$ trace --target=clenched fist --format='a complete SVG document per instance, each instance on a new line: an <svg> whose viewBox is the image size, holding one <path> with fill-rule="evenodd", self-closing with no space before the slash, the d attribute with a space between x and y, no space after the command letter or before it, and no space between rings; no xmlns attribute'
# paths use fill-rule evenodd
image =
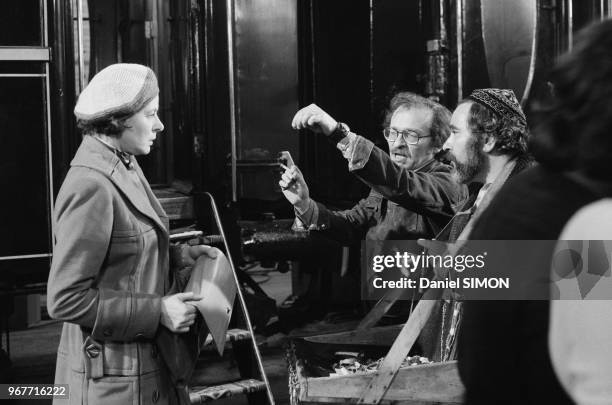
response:
<svg viewBox="0 0 612 405"><path fill-rule="evenodd" d="M309 129L315 132L329 135L337 128L337 121L315 104L310 104L310 105L299 110L295 115L292 121L292 129Z"/></svg>

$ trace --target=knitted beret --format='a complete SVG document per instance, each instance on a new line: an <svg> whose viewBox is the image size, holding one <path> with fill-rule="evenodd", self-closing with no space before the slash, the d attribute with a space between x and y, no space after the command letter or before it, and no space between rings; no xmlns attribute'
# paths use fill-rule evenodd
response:
<svg viewBox="0 0 612 405"><path fill-rule="evenodd" d="M159 93L158 83L154 72L148 67L137 64L120 63L108 66L96 74L81 93L74 109L74 113L77 118L84 121L94 121L114 115L131 115L139 111Z"/></svg>
<svg viewBox="0 0 612 405"><path fill-rule="evenodd" d="M513 117L517 118L526 126L526 117L513 91L508 89L485 88L487 89L476 89L467 97L472 100L491 109L500 117Z"/></svg>

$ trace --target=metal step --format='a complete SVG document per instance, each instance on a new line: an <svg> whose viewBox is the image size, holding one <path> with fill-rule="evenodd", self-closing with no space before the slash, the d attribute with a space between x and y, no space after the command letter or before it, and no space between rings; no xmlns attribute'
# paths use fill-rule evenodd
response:
<svg viewBox="0 0 612 405"><path fill-rule="evenodd" d="M214 386L206 387L192 387L189 394L191 404L199 404L206 403L225 398L259 392L265 391L266 387L265 383L261 381L253 379L246 379Z"/></svg>
<svg viewBox="0 0 612 405"><path fill-rule="evenodd" d="M226 342L232 342L246 340L250 339L251 335L249 331L244 329L229 329L226 333ZM207 346L213 344L213 340L212 335L209 334L206 339L204 345Z"/></svg>

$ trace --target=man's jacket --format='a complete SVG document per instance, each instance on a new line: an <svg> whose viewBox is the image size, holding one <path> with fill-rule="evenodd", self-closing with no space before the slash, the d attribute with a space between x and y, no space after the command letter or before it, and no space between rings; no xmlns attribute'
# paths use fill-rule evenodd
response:
<svg viewBox="0 0 612 405"><path fill-rule="evenodd" d="M297 214L298 219L311 230L322 231L327 236L341 243L350 243L362 240L382 240L431 238L442 230L468 196L466 187L458 184L452 178L450 166L432 159L415 170L405 169L393 162L388 154L363 137L355 136L349 148L343 152L348 161L349 170L371 188L369 195L351 209L342 211L331 211L322 204L316 202L305 214Z"/></svg>

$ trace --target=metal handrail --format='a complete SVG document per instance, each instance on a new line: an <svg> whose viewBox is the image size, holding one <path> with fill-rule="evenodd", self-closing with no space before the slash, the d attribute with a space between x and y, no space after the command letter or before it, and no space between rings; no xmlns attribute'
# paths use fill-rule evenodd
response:
<svg viewBox="0 0 612 405"><path fill-rule="evenodd" d="M209 192L203 193L208 196L210 200L217 227L222 238L228 260L230 265L237 288L237 293L247 326L249 332L252 338L251 339L255 355L262 378L265 385L268 398L270 405L275 405L275 403L269 383L264 369L262 360L257 345L251 322L244 297L240 288L240 282L233 262L232 257L224 230L221 221L219 212L213 196Z"/></svg>
<svg viewBox="0 0 612 405"><path fill-rule="evenodd" d="M233 1L229 0L227 3L227 21L228 51L228 78L229 96L230 118L231 161L231 177L232 201L236 203L238 194L237 189L237 135L238 129L236 107L235 78L234 55L234 16Z"/></svg>

